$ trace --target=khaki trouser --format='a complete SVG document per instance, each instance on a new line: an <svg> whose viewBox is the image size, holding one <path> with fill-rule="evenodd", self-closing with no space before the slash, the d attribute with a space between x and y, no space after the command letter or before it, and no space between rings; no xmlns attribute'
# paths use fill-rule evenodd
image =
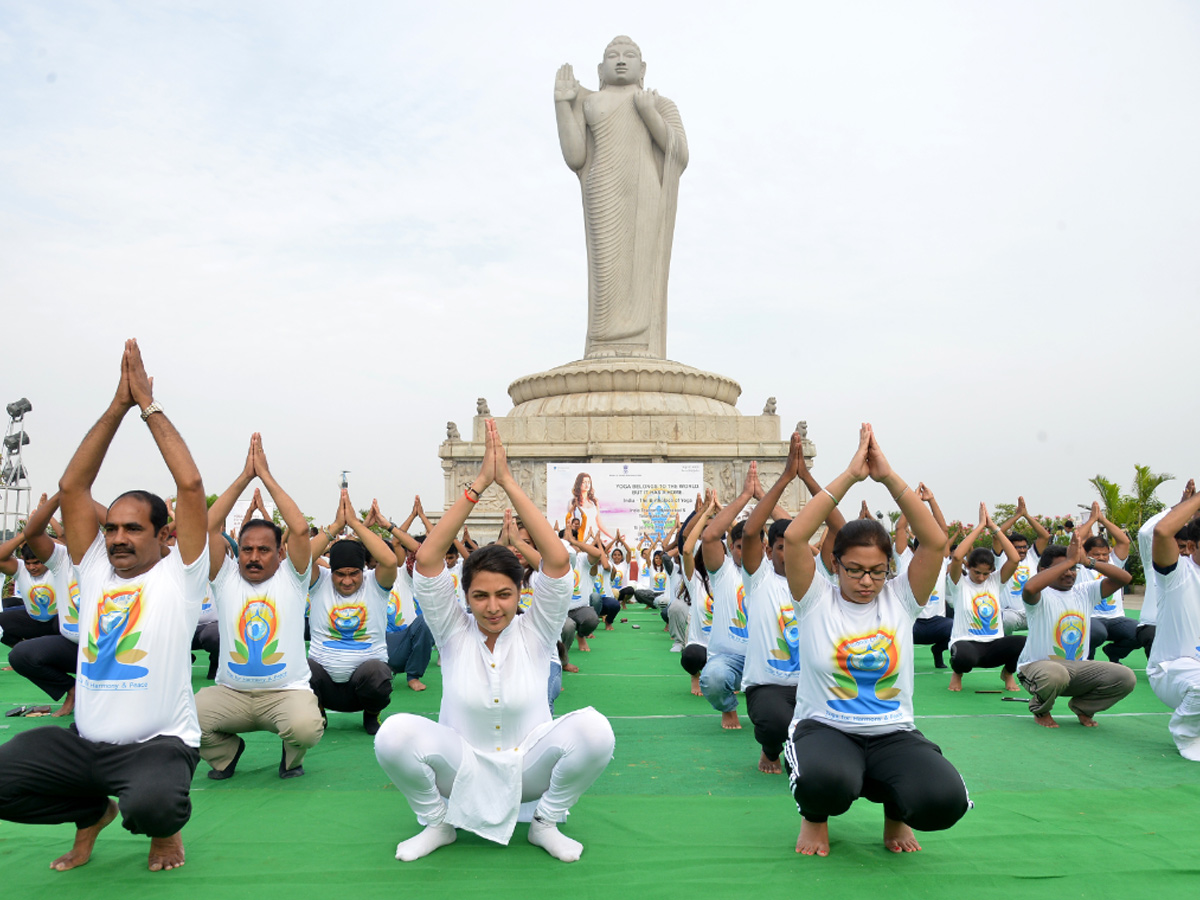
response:
<svg viewBox="0 0 1200 900"><path fill-rule="evenodd" d="M1072 697L1068 707L1077 715L1091 717L1097 712L1107 709L1132 692L1136 684L1136 676L1132 670L1121 664L1083 660L1071 661L1053 657L1028 663L1019 668L1018 679L1032 697L1029 710L1036 716L1048 715L1058 695Z"/></svg>
<svg viewBox="0 0 1200 900"><path fill-rule="evenodd" d="M300 765L307 750L317 744L323 735L324 727L316 697L310 689L241 691L220 685L205 687L196 694L196 703L201 733L200 755L214 770L224 770L232 761L238 749L237 733L268 731L279 735L283 741L285 768L290 769Z"/></svg>

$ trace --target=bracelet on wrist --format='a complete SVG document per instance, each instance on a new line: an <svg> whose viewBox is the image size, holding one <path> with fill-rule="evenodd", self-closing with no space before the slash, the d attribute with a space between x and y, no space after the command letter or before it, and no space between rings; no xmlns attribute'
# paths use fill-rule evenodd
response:
<svg viewBox="0 0 1200 900"><path fill-rule="evenodd" d="M464 496L467 501L474 505L478 503L479 501L478 497L472 497L470 493L472 489L468 487L469 488L464 489Z"/></svg>
<svg viewBox="0 0 1200 900"><path fill-rule="evenodd" d="M822 492L826 494L833 501L835 508L839 503L838 498L834 495L826 488L821 488Z"/></svg>

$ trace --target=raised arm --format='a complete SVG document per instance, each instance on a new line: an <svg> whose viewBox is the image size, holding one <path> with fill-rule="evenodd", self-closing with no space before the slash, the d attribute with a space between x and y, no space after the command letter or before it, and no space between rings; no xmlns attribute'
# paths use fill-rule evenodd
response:
<svg viewBox="0 0 1200 900"><path fill-rule="evenodd" d="M379 509L377 500L373 500L371 511L375 522L388 531L389 535L407 551L415 553L419 548L419 543L407 532L416 516L416 510L415 503L413 510L405 521L399 525L389 518L383 516Z"/></svg>
<svg viewBox="0 0 1200 900"><path fill-rule="evenodd" d="M1035 533L1034 548L1039 556L1043 553L1050 542L1051 536L1049 532L1036 517L1030 514L1026 507L1024 497L1019 495L1017 513L1025 519Z"/></svg>
<svg viewBox="0 0 1200 900"><path fill-rule="evenodd" d="M985 504L981 502L980 504L978 524L961 540L951 555L948 570L952 583L957 584L961 576L963 563L966 557L972 550L975 542L987 526L987 512Z"/></svg>
<svg viewBox="0 0 1200 900"><path fill-rule="evenodd" d="M338 508L333 522L328 526L322 527L317 535L310 540L311 559L318 562L330 544L334 542L346 526L345 511L345 492L343 491L339 496ZM310 586L316 583L318 576L318 566L314 565L311 570L310 581Z"/></svg>
<svg viewBox="0 0 1200 900"><path fill-rule="evenodd" d="M866 428L871 432L868 456L868 463L871 479L885 486L906 517L919 545L907 570L910 588L919 605L924 606L935 585L941 569L947 537L937 524L931 512L916 494L892 468L884 456L869 423Z"/></svg>
<svg viewBox="0 0 1200 900"><path fill-rule="evenodd" d="M287 555L295 571L303 573L311 565L312 551L307 521L295 501L285 492L272 475L264 452L260 435L255 433L251 444L254 472L266 488L287 528ZM395 557L387 551L394 564ZM382 549L387 550L384 544Z"/></svg>
<svg viewBox="0 0 1200 900"><path fill-rule="evenodd" d="M1152 556L1154 566L1159 569L1168 569L1179 561L1179 551L1175 537L1176 533L1190 522L1200 510L1200 491L1196 491L1194 480L1189 480L1186 487L1181 501L1175 506L1155 525L1153 533Z"/></svg>
<svg viewBox="0 0 1200 900"><path fill-rule="evenodd" d="M864 423L860 428L860 443L846 470L825 487L812 492L812 497L791 522L785 532L785 571L790 590L797 603L808 592L816 572L815 559L809 547L809 541L852 486L868 477L869 471L867 460L871 429Z"/></svg>
<svg viewBox="0 0 1200 900"><path fill-rule="evenodd" d="M115 394L107 409L86 435L70 461L59 482L60 503L69 554L74 564L79 564L105 520L99 517L91 493L91 489L111 442L125 415L135 404L130 390L128 368L128 340L122 355L120 380Z"/></svg>
<svg viewBox="0 0 1200 900"><path fill-rule="evenodd" d="M207 500L199 470L183 439L166 415L154 401L152 390L152 380L146 373L137 342L131 339L126 343L126 353L130 391L144 418L176 485L175 518L178 551L185 566L195 562L205 550L208 534Z"/></svg>
<svg viewBox="0 0 1200 900"><path fill-rule="evenodd" d="M1026 605L1036 605L1040 600L1040 593L1059 578L1065 571L1078 565L1085 557L1079 535L1073 535L1068 545L1066 555L1058 562L1031 575L1024 584L1022 591L1022 599Z"/></svg>
<svg viewBox="0 0 1200 900"><path fill-rule="evenodd" d="M694 519L692 526L685 538L681 554L684 575L690 581L695 572L695 549L700 540L706 524L714 513L716 505L715 491L710 491L706 500Z"/></svg>
<svg viewBox="0 0 1200 900"><path fill-rule="evenodd" d="M555 109L560 145L564 160L573 171L580 172L586 161L586 124L583 117L582 104L582 96L583 90L577 81L569 64L563 64L557 71L554 90Z"/></svg>
<svg viewBox="0 0 1200 900"><path fill-rule="evenodd" d="M1128 559L1131 542L1129 535L1119 526L1112 522L1101 512L1098 521L1105 529L1112 541L1113 555L1124 562Z"/></svg>
<svg viewBox="0 0 1200 900"><path fill-rule="evenodd" d="M55 544L45 531L59 505L59 493L56 493L48 499L44 493L39 504L28 517L24 530L24 536L25 542L42 563L46 563L53 553Z"/></svg>
<svg viewBox="0 0 1200 900"><path fill-rule="evenodd" d="M724 535L731 528L737 516L745 507L753 495L757 481L757 462L750 462L742 491L735 500L727 505L716 514L704 530L702 537L702 556L708 572L715 572L720 569L725 557Z"/></svg>
<svg viewBox="0 0 1200 900"><path fill-rule="evenodd" d="M1020 556L1005 532L995 523L989 512L987 512L986 525L992 536L994 549L998 546L1006 559L1000 569L1001 582L1006 583L1012 578L1021 562Z"/></svg>
<svg viewBox="0 0 1200 900"><path fill-rule="evenodd" d="M222 493L208 510L207 519L209 538L209 580L216 578L225 558L226 543L223 537L224 523L238 499L251 482L254 476L253 454L254 440L257 434L251 436L250 446L243 469L227 489Z"/></svg>
<svg viewBox="0 0 1200 900"><path fill-rule="evenodd" d="M791 437L788 457L783 471L777 481L763 495L746 520L744 532L742 555L742 564L745 571L751 574L756 573L763 560L764 554L763 541L758 537L766 526L769 513L773 515L779 510L777 506L779 500L788 486L798 475L803 452L802 439L799 433L793 433ZM782 519L789 518L785 515L776 517Z"/></svg>
<svg viewBox="0 0 1200 900"><path fill-rule="evenodd" d="M895 552L899 555L909 548L909 539L908 522L905 515L902 512L896 523L893 544Z"/></svg>
<svg viewBox="0 0 1200 900"><path fill-rule="evenodd" d="M370 530L358 516L348 496L348 490L342 489L342 514L346 523L362 544L364 548L376 561L375 577L378 584L385 590L390 590L394 584L398 573L398 563L395 555L380 536Z"/></svg>
<svg viewBox="0 0 1200 900"><path fill-rule="evenodd" d="M943 532L948 534L947 524L941 509L932 491L921 481L918 487L918 495L921 500L928 504L935 521L939 527Z"/></svg>

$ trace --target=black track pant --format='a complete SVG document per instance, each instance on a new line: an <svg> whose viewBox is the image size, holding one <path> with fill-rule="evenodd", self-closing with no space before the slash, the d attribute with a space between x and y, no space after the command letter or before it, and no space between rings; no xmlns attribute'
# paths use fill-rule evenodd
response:
<svg viewBox="0 0 1200 900"><path fill-rule="evenodd" d="M311 674L310 686L322 708L345 712L364 711L377 714L390 705L393 673L387 663L376 659L367 660L359 664L346 682L334 682L326 670L320 664L308 659Z"/></svg>
<svg viewBox="0 0 1200 900"><path fill-rule="evenodd" d="M5 609L0 614L0 628L3 632L0 642L10 647L14 647L21 641L60 633L57 616L43 622L32 618L23 605Z"/></svg>
<svg viewBox="0 0 1200 900"><path fill-rule="evenodd" d="M1089 659L1095 659L1095 650L1108 642L1102 649L1109 661L1118 662L1134 650L1140 647L1148 650L1140 639L1142 635L1135 620L1123 616L1111 618L1092 617L1090 621L1091 642Z"/></svg>
<svg viewBox="0 0 1200 900"><path fill-rule="evenodd" d="M59 634L23 640L9 652L9 663L16 672L29 680L54 700L59 700L74 686L78 645Z"/></svg>
<svg viewBox="0 0 1200 900"><path fill-rule="evenodd" d="M940 749L916 730L898 731L876 736L850 734L811 719L798 722L785 751L791 788L801 814L808 821L819 824L845 812L859 796L884 805L885 816L922 832L948 829L962 817L971 804L963 781L956 769L942 756Z"/></svg>
<svg viewBox="0 0 1200 900"><path fill-rule="evenodd" d="M932 616L924 619L918 618L913 624L913 644L918 645L931 645L931 651L936 665L939 669L944 666L944 659L943 655L949 647L949 643L953 630L953 620L945 616Z"/></svg>
<svg viewBox="0 0 1200 900"><path fill-rule="evenodd" d="M748 714L754 726L754 735L768 760L777 761L782 753L790 723L794 715L796 698L796 685L765 684L746 688L746 698Z"/></svg>
<svg viewBox="0 0 1200 900"><path fill-rule="evenodd" d="M116 797L126 830L158 838L171 837L186 824L191 815L190 784L199 759L198 751L172 736L161 736L139 743L120 745L87 741L71 728L48 726L22 732L0 746L0 819L27 824L52 824L73 823L78 829L95 825L105 813L110 795Z"/></svg>
<svg viewBox="0 0 1200 900"><path fill-rule="evenodd" d="M1003 667L1004 672L1011 674L1015 673L1018 660L1025 644L1026 635L1013 635L990 641L980 641L958 640L951 648L951 669L958 674L967 674L975 668L988 668Z"/></svg>

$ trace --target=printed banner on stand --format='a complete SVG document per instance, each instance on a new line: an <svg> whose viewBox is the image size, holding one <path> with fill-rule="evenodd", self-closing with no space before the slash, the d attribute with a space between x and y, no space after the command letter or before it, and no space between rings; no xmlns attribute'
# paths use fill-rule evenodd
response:
<svg viewBox="0 0 1200 900"><path fill-rule="evenodd" d="M652 543L662 540L672 532L677 514L682 522L694 508L696 495L703 492L703 463L660 464L644 463L549 463L547 467L547 518L563 527L575 520L581 524L581 537L598 530L606 542L611 541L618 530L631 546L637 546L644 535Z"/></svg>

